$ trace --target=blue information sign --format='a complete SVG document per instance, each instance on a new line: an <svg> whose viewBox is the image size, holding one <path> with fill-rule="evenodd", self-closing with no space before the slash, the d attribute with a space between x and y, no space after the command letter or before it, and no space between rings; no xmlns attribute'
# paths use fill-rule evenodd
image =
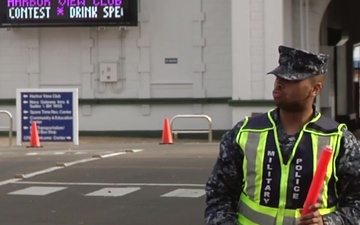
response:
<svg viewBox="0 0 360 225"><path fill-rule="evenodd" d="M21 141L30 142L31 126L34 121L37 125L39 138L41 142L74 142L74 138L77 139L74 127L74 121L77 121L77 109L73 108L77 106L77 101L75 105L74 102L74 92L70 91L51 91L53 92L46 91L42 92L39 88L36 92L30 91L21 91L19 98L21 106L20 112L21 128Z"/></svg>

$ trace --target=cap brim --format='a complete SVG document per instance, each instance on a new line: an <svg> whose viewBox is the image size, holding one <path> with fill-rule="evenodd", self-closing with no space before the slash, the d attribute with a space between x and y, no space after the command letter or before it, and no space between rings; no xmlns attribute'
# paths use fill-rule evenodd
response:
<svg viewBox="0 0 360 225"><path fill-rule="evenodd" d="M267 73L269 75L271 74L284 79L286 80L295 81L299 81L304 80L312 76L312 74L302 73L294 73L294 71L290 71L286 66L279 65L281 66L279 66L273 70Z"/></svg>

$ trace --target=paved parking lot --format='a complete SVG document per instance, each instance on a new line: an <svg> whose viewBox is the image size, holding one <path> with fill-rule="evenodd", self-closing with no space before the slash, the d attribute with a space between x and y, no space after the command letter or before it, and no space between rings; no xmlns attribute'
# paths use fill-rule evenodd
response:
<svg viewBox="0 0 360 225"><path fill-rule="evenodd" d="M3 224L12 225L67 225L71 224L108 225L119 224L123 225L164 224L182 225L186 224L203 225L203 212L205 205L204 185L214 163L218 150L218 143L208 143L204 141L180 141L172 145L160 145L156 139L138 139L91 138L80 140L80 146L55 144L50 146L43 142L44 148L8 147L0 147L0 183L0 220Z"/></svg>

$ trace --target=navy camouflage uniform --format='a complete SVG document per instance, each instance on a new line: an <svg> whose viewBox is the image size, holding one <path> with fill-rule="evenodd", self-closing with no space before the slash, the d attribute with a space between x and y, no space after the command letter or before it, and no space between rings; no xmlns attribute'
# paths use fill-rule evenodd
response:
<svg viewBox="0 0 360 225"><path fill-rule="evenodd" d="M244 121L240 121L229 131L223 136L220 145L220 151L214 168L206 184L206 200L207 206L205 210L205 222L209 225L238 225L237 214L237 208L243 185L243 153L236 142L236 137ZM360 225L360 146L356 138L350 131L343 129L340 152L337 163L337 169L339 197L336 212L322 216L326 225ZM295 60L295 63L287 63L299 54L309 54L306 52L298 51L285 47L279 46L280 58L279 62L280 66L271 73L277 75L281 74L281 70L290 75L284 78L290 80L295 79L299 80L307 78L302 72L298 75L287 68L296 67L300 68L303 67L309 68L309 71L315 71L314 74L320 74L325 68L321 66L315 66L319 62L311 63L317 60L321 60L326 61L326 55L310 55L315 58L306 62L303 60ZM277 108L274 114L274 121L277 125L278 137L283 158L285 162L289 159L292 150L299 135L288 135L279 120L279 113ZM318 113L314 105L314 118Z"/></svg>

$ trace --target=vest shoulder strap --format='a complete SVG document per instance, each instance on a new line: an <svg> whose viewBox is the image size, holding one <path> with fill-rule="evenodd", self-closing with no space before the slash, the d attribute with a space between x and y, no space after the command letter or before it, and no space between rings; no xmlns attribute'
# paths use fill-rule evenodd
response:
<svg viewBox="0 0 360 225"><path fill-rule="evenodd" d="M331 133L338 132L339 126L343 126L343 125L329 118L322 115L321 115L319 119L314 122L308 124L306 128L308 130L318 131L324 133ZM269 129L273 128L273 125L269 118L273 112L271 110L270 112L261 114L257 116L251 117L249 117L247 123L243 126L242 130L260 130Z"/></svg>
<svg viewBox="0 0 360 225"><path fill-rule="evenodd" d="M307 129L312 130L319 131L325 133L331 133L338 132L339 127L341 124L327 117L321 115L319 119L317 121L308 124Z"/></svg>
<svg viewBox="0 0 360 225"><path fill-rule="evenodd" d="M268 116L268 113L264 113L256 116L250 117L249 117L247 122L243 128L244 129L255 130L259 130L268 129L273 127L273 125L270 120Z"/></svg>

